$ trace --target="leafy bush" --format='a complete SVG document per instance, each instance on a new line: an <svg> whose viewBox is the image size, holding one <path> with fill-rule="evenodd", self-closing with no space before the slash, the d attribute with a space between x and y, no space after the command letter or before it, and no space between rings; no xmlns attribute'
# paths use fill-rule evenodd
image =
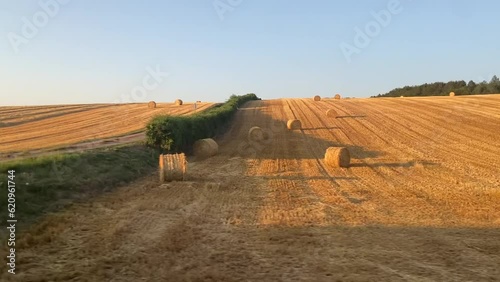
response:
<svg viewBox="0 0 500 282"><path fill-rule="evenodd" d="M199 139L208 138L212 137L222 130L232 117L236 111L238 107L251 100L260 100L255 94L252 93L240 96L233 95L223 104L212 108L206 111L189 116L159 116L154 118L146 127L146 144L153 147L159 148L171 152L186 152L190 150L194 142Z"/></svg>

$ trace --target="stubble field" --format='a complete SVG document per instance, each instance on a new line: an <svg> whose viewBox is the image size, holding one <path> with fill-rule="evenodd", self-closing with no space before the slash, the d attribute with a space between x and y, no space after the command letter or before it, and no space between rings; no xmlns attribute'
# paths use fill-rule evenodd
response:
<svg viewBox="0 0 500 282"><path fill-rule="evenodd" d="M19 270L18 281L137 281L147 277L149 281L239 281L243 280L284 281L496 281L500 274L500 120L500 95L378 99L329 99L316 102L311 99L289 99L253 101L240 108L227 133L217 139L220 149L218 156L204 160L189 159L187 181L158 184L156 174L148 175L132 184L50 216L20 237ZM351 168L331 168L324 163L323 156L328 146L345 146L351 151ZM247 132L254 125L267 130L271 138L265 143L253 144L247 141ZM292 117L302 120L302 130L287 131L283 124ZM338 118L330 118L325 115L327 109L336 109Z"/></svg>
<svg viewBox="0 0 500 282"><path fill-rule="evenodd" d="M0 159L13 158L22 155L34 156L47 151L79 151L91 148L134 142L144 139L144 128L148 121L156 115L185 115L204 110L214 105L211 103L198 103L195 111L193 103L186 103L179 106L172 103L158 103L156 108L149 109L146 104L108 104L37 106L13 107L0 107Z"/></svg>

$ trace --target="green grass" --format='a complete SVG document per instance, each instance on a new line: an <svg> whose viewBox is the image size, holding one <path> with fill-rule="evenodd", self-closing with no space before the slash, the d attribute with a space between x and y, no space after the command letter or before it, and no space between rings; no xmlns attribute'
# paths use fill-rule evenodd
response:
<svg viewBox="0 0 500 282"><path fill-rule="evenodd" d="M4 223L7 218L7 192L8 170L15 169L16 197L16 219L26 224L49 212L57 211L77 200L83 200L110 190L115 187L125 184L154 171L157 166L159 151L140 145L128 146L101 149L75 154L60 154L0 163L0 184L1 188L0 203L0 217Z"/></svg>

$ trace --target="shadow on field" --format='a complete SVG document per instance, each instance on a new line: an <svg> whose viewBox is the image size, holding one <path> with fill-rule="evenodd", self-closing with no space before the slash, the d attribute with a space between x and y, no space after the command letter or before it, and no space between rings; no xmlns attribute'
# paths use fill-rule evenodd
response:
<svg viewBox="0 0 500 282"><path fill-rule="evenodd" d="M326 130L331 130L336 129L340 130L340 128L338 127L317 127L313 128L302 128L302 130L312 131L323 130L328 129Z"/></svg>
<svg viewBox="0 0 500 282"><path fill-rule="evenodd" d="M263 176L259 176L259 178L267 180L275 180L277 179L288 180L303 181L305 177L303 175L295 176L281 176L283 175L275 176L271 176L261 175ZM322 176L307 176L307 180L332 180L332 177ZM359 178L357 177L334 177L334 180L359 180Z"/></svg>
<svg viewBox="0 0 500 282"><path fill-rule="evenodd" d="M351 118L355 119L360 118L364 118L367 116L361 115L356 115L352 116L337 116L336 118L340 119Z"/></svg>
<svg viewBox="0 0 500 282"><path fill-rule="evenodd" d="M365 163L351 164L351 167L394 167L392 168L400 167L405 168L423 166L427 167L428 166L434 166L438 165L438 164L434 162L424 161L407 161L409 162L397 163Z"/></svg>

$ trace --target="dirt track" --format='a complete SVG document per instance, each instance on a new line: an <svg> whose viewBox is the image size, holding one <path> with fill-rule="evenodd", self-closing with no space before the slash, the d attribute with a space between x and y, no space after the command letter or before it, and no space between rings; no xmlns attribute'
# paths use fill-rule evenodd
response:
<svg viewBox="0 0 500 282"><path fill-rule="evenodd" d="M131 185L48 218L21 239L18 281L46 281L75 279L81 281L256 281L495 281L500 279L500 135L500 95L496 96L333 100L314 102L310 99L290 99L252 102L241 108L228 133L219 139L221 151L217 157L202 161L189 160L189 181L158 185L154 174ZM351 168L328 168L322 159L327 146L347 146L353 156ZM252 125L268 129L272 137L268 143L249 145L246 141L247 131ZM304 130L291 132L284 130L283 122L292 117L301 118ZM327 119L325 111L330 108L336 109L340 117Z"/></svg>
<svg viewBox="0 0 500 282"><path fill-rule="evenodd" d="M0 107L0 153L14 157L20 155L38 155L44 152L61 148L65 151L71 150L76 151L97 147L107 146L111 144L131 141L129 137L118 137L144 130L145 125L153 116L162 114L183 115L193 113L194 109L193 103L186 103L181 106L177 106L171 103L158 103L156 109L148 109L146 104L105 104L15 107ZM201 111L211 107L214 103L198 103L196 111ZM89 140L99 140L93 142ZM13 152L22 152L17 154ZM139 139L143 139L141 135Z"/></svg>

